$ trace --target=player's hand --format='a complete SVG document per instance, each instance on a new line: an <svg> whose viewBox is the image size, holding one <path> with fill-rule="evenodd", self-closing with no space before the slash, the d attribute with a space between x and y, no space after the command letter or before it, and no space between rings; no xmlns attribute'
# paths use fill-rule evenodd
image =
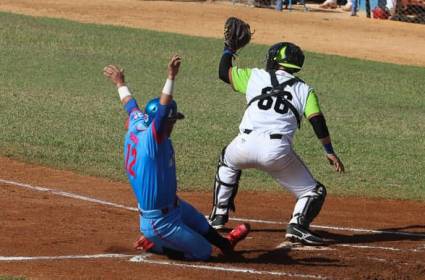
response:
<svg viewBox="0 0 425 280"><path fill-rule="evenodd" d="M120 87L125 85L125 82L124 69L117 67L119 66L113 65L109 65L105 67L104 66L103 72L104 76L105 76L111 80L117 87Z"/></svg>
<svg viewBox="0 0 425 280"><path fill-rule="evenodd" d="M334 166L336 171L340 173L344 172L345 170L344 166L342 162L337 156L338 155L332 154L326 154L327 160L328 160L330 164Z"/></svg>
<svg viewBox="0 0 425 280"><path fill-rule="evenodd" d="M178 74L179 68L181 64L181 57L178 55L173 55L168 65L168 79L173 80L174 80L177 74Z"/></svg>

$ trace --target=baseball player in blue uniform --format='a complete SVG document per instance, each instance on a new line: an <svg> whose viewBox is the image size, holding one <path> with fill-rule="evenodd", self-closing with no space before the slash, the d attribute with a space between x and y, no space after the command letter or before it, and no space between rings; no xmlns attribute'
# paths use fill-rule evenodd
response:
<svg viewBox="0 0 425 280"><path fill-rule="evenodd" d="M104 75L110 79L117 87L120 98L129 117L127 122L128 130L125 137L124 150L125 169L130 183L137 199L140 216L140 229L143 235L136 243L136 247L147 251L166 255L171 258L194 260L207 260L212 254L212 245L217 246L223 254L233 253L233 249L236 244L247 236L250 230L249 224L240 224L225 237L221 236L215 229L211 227L204 216L188 203L179 198L176 193L177 189L175 156L170 136L177 120L183 119L184 115L177 111L177 105L173 98L174 79L178 73L181 62L181 58L175 54L171 59L168 65L168 76L160 97L150 100L142 111L125 84L124 77L124 71L115 65L109 65L104 68Z"/></svg>

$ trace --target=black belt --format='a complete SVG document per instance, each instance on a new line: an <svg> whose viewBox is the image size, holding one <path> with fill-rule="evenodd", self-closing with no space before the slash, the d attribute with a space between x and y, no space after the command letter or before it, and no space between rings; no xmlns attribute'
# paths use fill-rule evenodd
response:
<svg viewBox="0 0 425 280"><path fill-rule="evenodd" d="M161 211L161 213L165 215L165 214L169 213L169 212L177 207L178 207L179 203L179 201L177 198L172 206L168 206L160 209L154 210L150 210L146 212ZM143 217L143 212L140 208L139 211L139 212L142 217Z"/></svg>
<svg viewBox="0 0 425 280"><path fill-rule="evenodd" d="M281 134L271 134L269 135L270 139L282 139L283 135ZM248 134L250 134L253 130L248 129L244 129L243 132L243 133Z"/></svg>

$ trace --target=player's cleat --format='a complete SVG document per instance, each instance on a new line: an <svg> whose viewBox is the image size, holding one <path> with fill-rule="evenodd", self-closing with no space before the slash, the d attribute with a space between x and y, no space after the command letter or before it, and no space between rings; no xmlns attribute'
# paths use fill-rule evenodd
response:
<svg viewBox="0 0 425 280"><path fill-rule="evenodd" d="M312 245L316 246L319 245L323 245L327 243L326 240L314 234L300 225L296 224L289 224L287 227L286 233L285 237L290 240L294 242L299 242L306 245Z"/></svg>
<svg viewBox="0 0 425 280"><path fill-rule="evenodd" d="M237 245L237 243L241 241L246 238L250 231L250 225L246 223L236 226L231 232L230 231L226 237L229 241L231 245L232 249Z"/></svg>
<svg viewBox="0 0 425 280"><path fill-rule="evenodd" d="M228 215L215 215L215 217L211 220L209 221L211 226L215 229L217 230L219 229L223 229L225 225L228 221Z"/></svg>
<svg viewBox="0 0 425 280"><path fill-rule="evenodd" d="M154 243L143 236L140 236L138 240L134 243L134 248L137 250L143 250L147 252L155 246L155 244Z"/></svg>

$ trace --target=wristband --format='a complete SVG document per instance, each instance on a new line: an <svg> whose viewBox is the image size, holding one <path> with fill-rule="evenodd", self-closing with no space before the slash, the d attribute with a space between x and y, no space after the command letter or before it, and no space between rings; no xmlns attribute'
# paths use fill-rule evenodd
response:
<svg viewBox="0 0 425 280"><path fill-rule="evenodd" d="M162 93L166 95L171 95L173 94L174 84L174 80L171 80L167 78L167 79L163 88Z"/></svg>
<svg viewBox="0 0 425 280"><path fill-rule="evenodd" d="M229 54L233 56L235 53L235 51L234 51L228 47L226 46L225 46L223 51L223 55L225 54Z"/></svg>
<svg viewBox="0 0 425 280"><path fill-rule="evenodd" d="M131 94L127 86L120 86L118 89L119 96L121 101L127 97L132 95Z"/></svg>
<svg viewBox="0 0 425 280"><path fill-rule="evenodd" d="M334 151L331 143L327 143L329 144L324 144L323 146L325 151L326 151L327 154L334 154Z"/></svg>

